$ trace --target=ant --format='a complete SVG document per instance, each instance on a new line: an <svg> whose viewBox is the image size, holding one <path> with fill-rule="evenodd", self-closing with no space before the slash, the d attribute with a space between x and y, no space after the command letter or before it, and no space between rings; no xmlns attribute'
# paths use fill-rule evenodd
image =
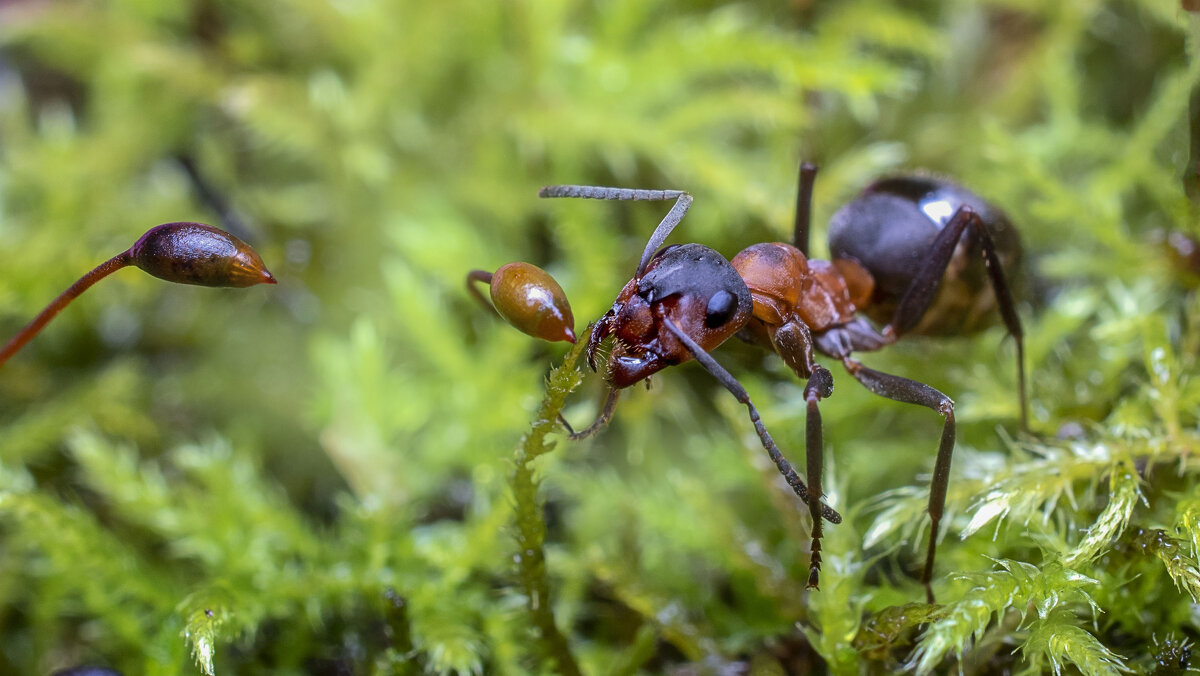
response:
<svg viewBox="0 0 1200 676"><path fill-rule="evenodd" d="M689 210L693 196L680 190L647 190L568 185L543 187L539 197L675 202L649 238L633 278L622 288L610 310L595 323L585 349L592 370L604 339L614 338L604 375L609 386L603 409L589 427L577 432L566 425L571 439L581 439L595 432L612 417L620 391L670 366L695 359L746 407L762 445L796 495L808 505L813 525L808 588L818 588L822 519L838 524L842 516L822 502L823 444L819 402L833 393L832 373L814 360L814 351L838 360L857 381L879 396L932 409L944 418L928 503L931 527L922 581L929 603L934 602L931 579L955 440L954 403L947 395L924 383L870 369L852 357L853 353L879 350L907 334L943 334L971 330L974 318L995 306L1015 343L1021 428L1028 429L1022 329L1002 267L1015 265L1021 251L1016 231L1004 215L975 194L949 180L917 175L881 179L833 215L828 229L832 262L807 257L812 194L817 167L801 164L793 243L758 243L728 260L712 249L696 243L660 247ZM780 452L742 385L709 354L733 335L774 351L805 382L807 486ZM986 277L969 264L973 256L982 256ZM861 310L884 327L880 331L857 314Z"/></svg>

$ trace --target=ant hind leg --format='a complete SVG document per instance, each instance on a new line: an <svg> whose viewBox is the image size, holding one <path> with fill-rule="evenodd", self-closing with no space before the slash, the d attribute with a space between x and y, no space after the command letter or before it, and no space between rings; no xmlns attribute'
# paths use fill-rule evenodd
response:
<svg viewBox="0 0 1200 676"><path fill-rule="evenodd" d="M931 483L928 511L931 519L931 529L925 564L921 578L929 604L934 602L931 581L941 521L943 514L956 431L953 401L935 388L917 381L869 369L848 356L842 359L848 372L871 392L896 401L924 406L937 412L945 418Z"/></svg>
<svg viewBox="0 0 1200 676"><path fill-rule="evenodd" d="M928 257L902 297L891 322L882 332L885 337L892 340L916 327L935 298L942 279L963 233L969 225L978 236L985 265L1001 316L1009 333L1014 339L1016 350L1020 423L1022 431L1028 431L1027 397L1022 326L992 238L978 214L967 205L960 207L936 237L930 248Z"/></svg>
<svg viewBox="0 0 1200 676"><path fill-rule="evenodd" d="M809 248L812 196L817 170L817 165L803 160L800 165L794 227L793 245L807 257L809 256Z"/></svg>

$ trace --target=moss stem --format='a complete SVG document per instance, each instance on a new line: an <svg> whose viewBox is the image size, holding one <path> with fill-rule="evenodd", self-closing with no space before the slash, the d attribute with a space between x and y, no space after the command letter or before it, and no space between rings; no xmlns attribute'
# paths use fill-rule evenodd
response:
<svg viewBox="0 0 1200 676"><path fill-rule="evenodd" d="M582 381L582 373L574 366L587 342L589 329L568 353L561 364L550 371L547 381L547 391L529 431L522 439L515 453L515 467L511 480L516 506L516 529L518 574L527 598L527 605L531 619L540 634L542 647L547 656L556 663L558 672L570 676L579 676L582 672L570 649L566 638L558 628L553 614L549 579L546 568L544 546L546 527L537 493L537 482L531 462L554 447L546 444L545 438L555 427L566 398Z"/></svg>

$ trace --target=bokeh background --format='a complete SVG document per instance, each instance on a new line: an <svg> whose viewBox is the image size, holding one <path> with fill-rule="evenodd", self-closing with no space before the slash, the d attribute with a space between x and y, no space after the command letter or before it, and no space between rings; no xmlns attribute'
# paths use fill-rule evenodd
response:
<svg viewBox="0 0 1200 676"><path fill-rule="evenodd" d="M814 254L824 256L827 217L877 176L920 168L957 179L1005 210L1021 230L1026 254L1018 285L1027 338L1033 436L1019 436L1012 345L1001 328L945 340L912 340L863 360L871 367L928 381L958 402L959 443L936 589L945 607L915 606L926 530L921 515L941 421L933 412L873 397L831 363L838 389L823 406L831 498L849 519L828 531L823 591L807 594L807 519L764 457L741 407L695 365L669 371L623 398L610 430L539 459L554 612L585 673L764 673L959 668L981 673L1009 669L1149 670L1199 631L1186 586L1165 559L1194 563L1190 456L1200 395L1189 379L1200 337L1188 236L1195 236L1200 19L1177 2L1133 1L810 2L289 0L284 2L0 1L0 334L11 335L74 279L163 221L197 220L228 228L259 250L280 285L217 290L169 285L129 269L87 292L0 373L0 673L42 674L86 662L138 673L523 673L563 669L543 653L514 574L512 455L565 348L536 342L492 318L465 294L465 272L523 259L549 269L567 291L581 327L607 310L667 205L537 200L537 188L555 182L689 190L696 202L673 241L701 241L730 257L749 243L788 238L798 161L817 161ZM784 450L802 459L803 387L777 358L733 340L716 355L747 386ZM951 571L1025 570L992 563L995 558L1053 569L1070 589L1031 613L1021 593L986 606L947 639L919 625L956 615L978 581ZM566 417L582 425L596 413L603 385L591 375L569 400ZM1152 549L1139 527L1166 529L1171 549ZM1134 487L1122 519L1096 521ZM1061 555L1080 541L1090 556ZM1011 491L980 501L997 484Z"/></svg>

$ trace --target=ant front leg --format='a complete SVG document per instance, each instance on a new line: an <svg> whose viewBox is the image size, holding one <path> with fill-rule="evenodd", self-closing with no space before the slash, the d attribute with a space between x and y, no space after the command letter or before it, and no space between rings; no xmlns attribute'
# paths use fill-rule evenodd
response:
<svg viewBox="0 0 1200 676"><path fill-rule="evenodd" d="M925 565L921 580L926 590L928 602L934 603L931 581L941 520L943 514L956 431L953 401L935 388L917 381L869 369L847 355L843 360L846 369L869 390L876 394L896 401L924 406L936 411L944 417L944 424L932 479L928 507L931 520L931 530Z"/></svg>
<svg viewBox="0 0 1200 676"><path fill-rule="evenodd" d="M806 466L809 483L809 506L813 521L811 566L808 587L817 588L821 558L820 553L820 540L822 536L822 525L820 517L820 498L822 494L823 452L822 423L818 406L820 400L831 396L833 389L833 379L829 371L815 362L813 358L813 343L810 330L802 321L794 318L777 327L769 327L768 332L774 349L798 377L807 379L804 394L806 405Z"/></svg>
<svg viewBox="0 0 1200 676"><path fill-rule="evenodd" d="M928 257L900 301L892 321L882 332L890 341L911 330L919 323L935 297L942 279L964 231L969 225L979 238L985 265L1004 324L1015 342L1016 352L1021 430L1028 431L1027 400L1022 327L993 241L981 218L970 206L962 205L933 241Z"/></svg>
<svg viewBox="0 0 1200 676"><path fill-rule="evenodd" d="M590 425L580 431L576 431L563 415L559 414L558 420L568 433L568 438L573 441L578 441L590 437L610 422L619 399L620 389L609 383L607 390L606 398L601 411ZM604 339L613 333L615 313L611 310L587 328L588 336L585 350L585 354L588 365L593 371L597 371L596 356Z"/></svg>
<svg viewBox="0 0 1200 676"><path fill-rule="evenodd" d="M817 588L821 557L819 540L822 533L822 518L837 525L843 520L840 514L822 502L820 488L822 455L821 422L817 405L818 400L832 393L832 378L827 369L817 365L805 389L808 411L806 430L807 460L810 484L806 486L776 445L744 387L705 350L668 318L662 317L663 324L686 348L697 361L746 407L764 449L795 494L807 504L813 519L813 538L808 587Z"/></svg>
<svg viewBox="0 0 1200 676"><path fill-rule="evenodd" d="M618 401L620 390L609 385L604 405L597 417L589 426L577 432L561 414L557 418L568 433L568 438L573 441L578 441L590 437L611 421Z"/></svg>

